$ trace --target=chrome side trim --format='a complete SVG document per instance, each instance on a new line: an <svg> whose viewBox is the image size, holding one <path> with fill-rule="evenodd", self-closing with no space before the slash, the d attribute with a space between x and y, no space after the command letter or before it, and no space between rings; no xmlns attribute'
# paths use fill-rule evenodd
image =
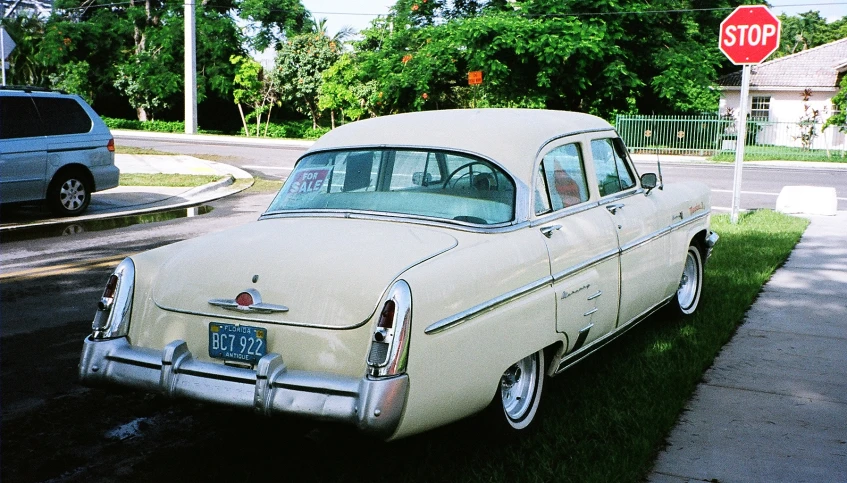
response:
<svg viewBox="0 0 847 483"><path fill-rule="evenodd" d="M585 317L590 316L599 311L599 308L596 307L592 309L585 313L584 314Z"/></svg>
<svg viewBox="0 0 847 483"><path fill-rule="evenodd" d="M79 366L80 381L87 386L122 386L160 393L170 397L204 401L247 409L252 409L261 414L287 414L356 425L360 430L388 439L397 429L405 407L409 386L408 375L377 379L364 376L359 378L287 369L279 354L269 353L259 360L256 369L233 367L217 363L196 360L183 340L176 340L167 345L163 351L134 346L123 337L109 340L85 339Z"/></svg>
<svg viewBox="0 0 847 483"><path fill-rule="evenodd" d="M598 290L598 292L590 296L589 296L587 300L593 300L599 298L601 295L602 297L603 292Z"/></svg>
<svg viewBox="0 0 847 483"><path fill-rule="evenodd" d="M533 227L544 224L548 222L583 212L598 207L601 203L594 201L596 202L588 202L580 204L560 210L542 215L531 221L529 226Z"/></svg>
<svg viewBox="0 0 847 483"><path fill-rule="evenodd" d="M568 268L552 276L554 282L557 282L566 277L591 267L592 266L603 262L618 255L620 250L614 249L606 252L584 262Z"/></svg>
<svg viewBox="0 0 847 483"><path fill-rule="evenodd" d="M632 320L626 324L592 342L588 345L580 349L578 346L569 354L561 360L558 367L553 373L554 376L559 374L571 367L612 341L619 337L669 303L675 294L673 296L657 304Z"/></svg>
<svg viewBox="0 0 847 483"><path fill-rule="evenodd" d="M636 239L621 247L621 252L625 252L639 247L676 230L693 223L710 214L710 210L705 212L675 223L655 232Z"/></svg>
<svg viewBox="0 0 847 483"><path fill-rule="evenodd" d="M427 334L434 334L445 330L478 316L482 313L535 291L552 283L552 277L546 277L482 303L449 317L443 319L428 326L424 331Z"/></svg>
<svg viewBox="0 0 847 483"><path fill-rule="evenodd" d="M482 312L496 307L535 290L549 283L555 283L569 276L612 258L618 256L624 252L638 247L709 215L711 211L707 211L664 228L658 231L640 238L620 248L610 250L584 262L568 268L550 277L542 279L507 293L432 324L425 329L425 333L430 334L437 333L477 316ZM539 224L539 220L534 220L531 225ZM667 300L659 305L666 304ZM546 216L544 219L549 222Z"/></svg>

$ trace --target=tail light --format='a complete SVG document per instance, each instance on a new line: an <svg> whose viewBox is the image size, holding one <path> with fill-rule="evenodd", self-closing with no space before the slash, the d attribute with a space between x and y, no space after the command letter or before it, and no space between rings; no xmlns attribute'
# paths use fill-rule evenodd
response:
<svg viewBox="0 0 847 483"><path fill-rule="evenodd" d="M372 339L368 359L369 375L376 377L390 376L405 373L408 354L411 317L411 292L407 283L400 279L392 286L380 311Z"/></svg>
<svg viewBox="0 0 847 483"><path fill-rule="evenodd" d="M115 152L115 143L113 138L110 138L107 144L107 150L111 152Z"/></svg>
<svg viewBox="0 0 847 483"><path fill-rule="evenodd" d="M125 336L128 332L134 288L135 274L134 264L131 259L126 258L118 266L110 277L105 288L92 324L92 339L110 339Z"/></svg>

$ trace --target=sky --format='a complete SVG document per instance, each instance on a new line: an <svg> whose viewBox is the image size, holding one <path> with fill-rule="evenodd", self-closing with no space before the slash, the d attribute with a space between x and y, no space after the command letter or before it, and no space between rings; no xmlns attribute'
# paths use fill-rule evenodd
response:
<svg viewBox="0 0 847 483"><path fill-rule="evenodd" d="M353 27L357 31L368 27L371 20L377 16L387 14L390 7L397 3L393 0L301 0L305 7L318 19L327 17L327 29L332 35L345 26ZM818 10L830 22L847 15L847 0L770 0L773 6L772 11L778 15L784 13L788 15L794 15L812 10Z"/></svg>

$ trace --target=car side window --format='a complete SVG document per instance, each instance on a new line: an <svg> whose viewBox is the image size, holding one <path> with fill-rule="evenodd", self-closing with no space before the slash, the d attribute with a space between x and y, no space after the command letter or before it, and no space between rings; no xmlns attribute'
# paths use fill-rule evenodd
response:
<svg viewBox="0 0 847 483"><path fill-rule="evenodd" d="M34 97L33 100L39 112L45 131L45 135L61 135L86 133L91 131L93 124L91 119L78 102L70 98L62 98Z"/></svg>
<svg viewBox="0 0 847 483"><path fill-rule="evenodd" d="M534 196L535 214L540 215L547 213L551 211L550 202L548 194L548 189L543 164L540 164L539 167L534 184L535 188Z"/></svg>
<svg viewBox="0 0 847 483"><path fill-rule="evenodd" d="M588 200L589 194L585 174L584 166L579 146L575 144L567 144L556 148L546 154L542 161L543 168L550 201L550 208L555 211L575 205Z"/></svg>
<svg viewBox="0 0 847 483"><path fill-rule="evenodd" d="M44 135L36 108L29 96L4 96L0 98L0 139L8 139L34 137Z"/></svg>
<svg viewBox="0 0 847 483"><path fill-rule="evenodd" d="M591 147L600 195L604 196L616 193L631 188L635 186L634 176L624 159L615 148L614 141L610 138L591 140Z"/></svg>

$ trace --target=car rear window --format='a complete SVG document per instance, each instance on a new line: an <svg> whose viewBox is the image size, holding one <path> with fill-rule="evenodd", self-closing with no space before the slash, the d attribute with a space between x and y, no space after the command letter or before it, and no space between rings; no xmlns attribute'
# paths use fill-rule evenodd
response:
<svg viewBox="0 0 847 483"><path fill-rule="evenodd" d="M512 221L514 217L515 185L511 177L497 165L489 161L465 155L435 150L381 149L359 149L316 153L302 158L269 208L268 213L294 211L317 211L385 213L395 215L406 215L482 225L500 224Z"/></svg>
<svg viewBox="0 0 847 483"><path fill-rule="evenodd" d="M69 98L60 98L34 97L33 99L41 117L42 122L44 126L46 135L60 135L86 133L90 131L92 127L92 122L88 115L76 100Z"/></svg>
<svg viewBox="0 0 847 483"><path fill-rule="evenodd" d="M22 138L40 136L44 135L35 106L29 96L2 96L0 99L0 138L5 139Z"/></svg>

